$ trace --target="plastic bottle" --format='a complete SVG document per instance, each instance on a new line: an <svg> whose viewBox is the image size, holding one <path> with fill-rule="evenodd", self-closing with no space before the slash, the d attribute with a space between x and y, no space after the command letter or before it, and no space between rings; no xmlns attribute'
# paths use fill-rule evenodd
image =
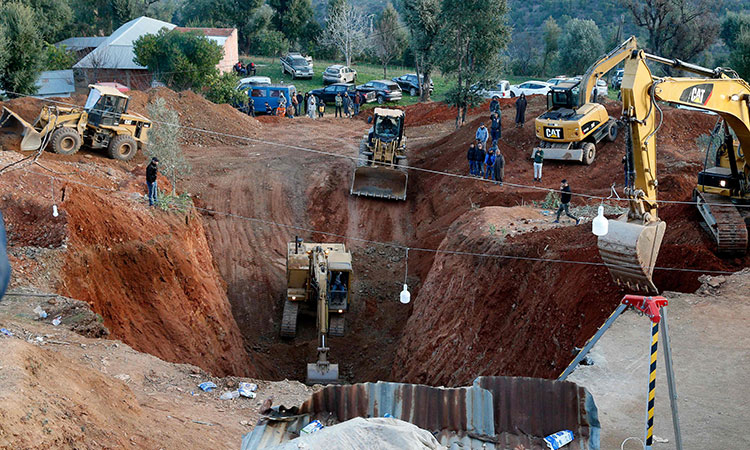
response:
<svg viewBox="0 0 750 450"><path fill-rule="evenodd" d="M229 400L238 398L240 396L239 392L237 390L233 391L228 391L223 393L220 397L220 399L225 400Z"/></svg>

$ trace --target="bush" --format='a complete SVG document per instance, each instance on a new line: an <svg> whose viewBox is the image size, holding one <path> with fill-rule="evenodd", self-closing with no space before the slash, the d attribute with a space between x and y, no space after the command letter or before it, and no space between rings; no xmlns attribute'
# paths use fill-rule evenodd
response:
<svg viewBox="0 0 750 450"><path fill-rule="evenodd" d="M50 45L48 44L45 49L45 59L44 70L62 70L71 69L77 61L77 59L74 53L67 50L65 46L59 48L54 45Z"/></svg>
<svg viewBox="0 0 750 450"><path fill-rule="evenodd" d="M240 104L247 99L247 92L241 92L236 89L238 79L233 73L225 73L221 75L214 75L209 78L205 95L208 100L218 104L226 104L236 105Z"/></svg>

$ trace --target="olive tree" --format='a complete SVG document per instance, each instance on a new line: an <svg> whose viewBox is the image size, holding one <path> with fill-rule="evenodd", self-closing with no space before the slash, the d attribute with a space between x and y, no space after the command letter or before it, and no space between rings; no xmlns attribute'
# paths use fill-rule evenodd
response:
<svg viewBox="0 0 750 450"><path fill-rule="evenodd" d="M191 171L191 166L185 157L178 141L180 133L180 124L177 112L167 107L166 102L163 98L159 97L147 105L147 110L153 124L148 134L148 144L144 151L149 158L154 157L159 158L160 170L169 179L172 185L172 195L176 195L176 184L178 180L184 179Z"/></svg>

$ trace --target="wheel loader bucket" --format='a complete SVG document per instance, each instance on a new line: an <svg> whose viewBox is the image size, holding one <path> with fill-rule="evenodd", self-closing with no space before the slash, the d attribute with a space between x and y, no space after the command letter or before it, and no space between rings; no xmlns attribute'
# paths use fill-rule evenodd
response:
<svg viewBox="0 0 750 450"><path fill-rule="evenodd" d="M339 364L322 363L318 362L319 363L307 363L307 369L306 384L310 385L319 384L340 384L339 375Z"/></svg>
<svg viewBox="0 0 750 450"><path fill-rule="evenodd" d="M355 169L350 192L353 195L396 200L405 200L406 198L408 175L403 171L391 168L372 166L362 166Z"/></svg>
<svg viewBox="0 0 750 450"><path fill-rule="evenodd" d="M627 222L627 214L615 220L608 220L608 234L598 237L598 246L600 255L607 266L614 281L620 286L634 292L640 292L659 293L652 280L654 267L666 228L666 222L659 221L646 225Z"/></svg>
<svg viewBox="0 0 750 450"><path fill-rule="evenodd" d="M30 151L39 149L42 142L42 135L30 124L23 119L16 113L4 106L0 120L0 132L4 134L14 134L22 137L16 148L9 148L9 150L13 150Z"/></svg>

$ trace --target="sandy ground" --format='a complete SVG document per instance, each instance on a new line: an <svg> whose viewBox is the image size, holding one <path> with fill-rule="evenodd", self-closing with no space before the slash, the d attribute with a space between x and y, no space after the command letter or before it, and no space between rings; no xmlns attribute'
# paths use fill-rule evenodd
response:
<svg viewBox="0 0 750 450"><path fill-rule="evenodd" d="M706 283L694 294L664 293L669 302L668 323L674 363L683 445L685 449L746 449L750 443L746 428L750 420L750 390L746 389L750 367L750 305L747 301L750 284L750 270L746 269L719 285L722 278L711 281L718 289ZM595 346L591 354L595 364L591 366L580 366L568 379L584 386L592 392L600 413L602 429L602 449L616 449L629 436L644 438L650 339L650 321L636 312L626 312L620 317ZM670 442L654 444L654 449L675 449L675 444L665 370L663 347L660 343L658 353L654 435ZM625 444L625 449L638 449L640 444L631 440Z"/></svg>

